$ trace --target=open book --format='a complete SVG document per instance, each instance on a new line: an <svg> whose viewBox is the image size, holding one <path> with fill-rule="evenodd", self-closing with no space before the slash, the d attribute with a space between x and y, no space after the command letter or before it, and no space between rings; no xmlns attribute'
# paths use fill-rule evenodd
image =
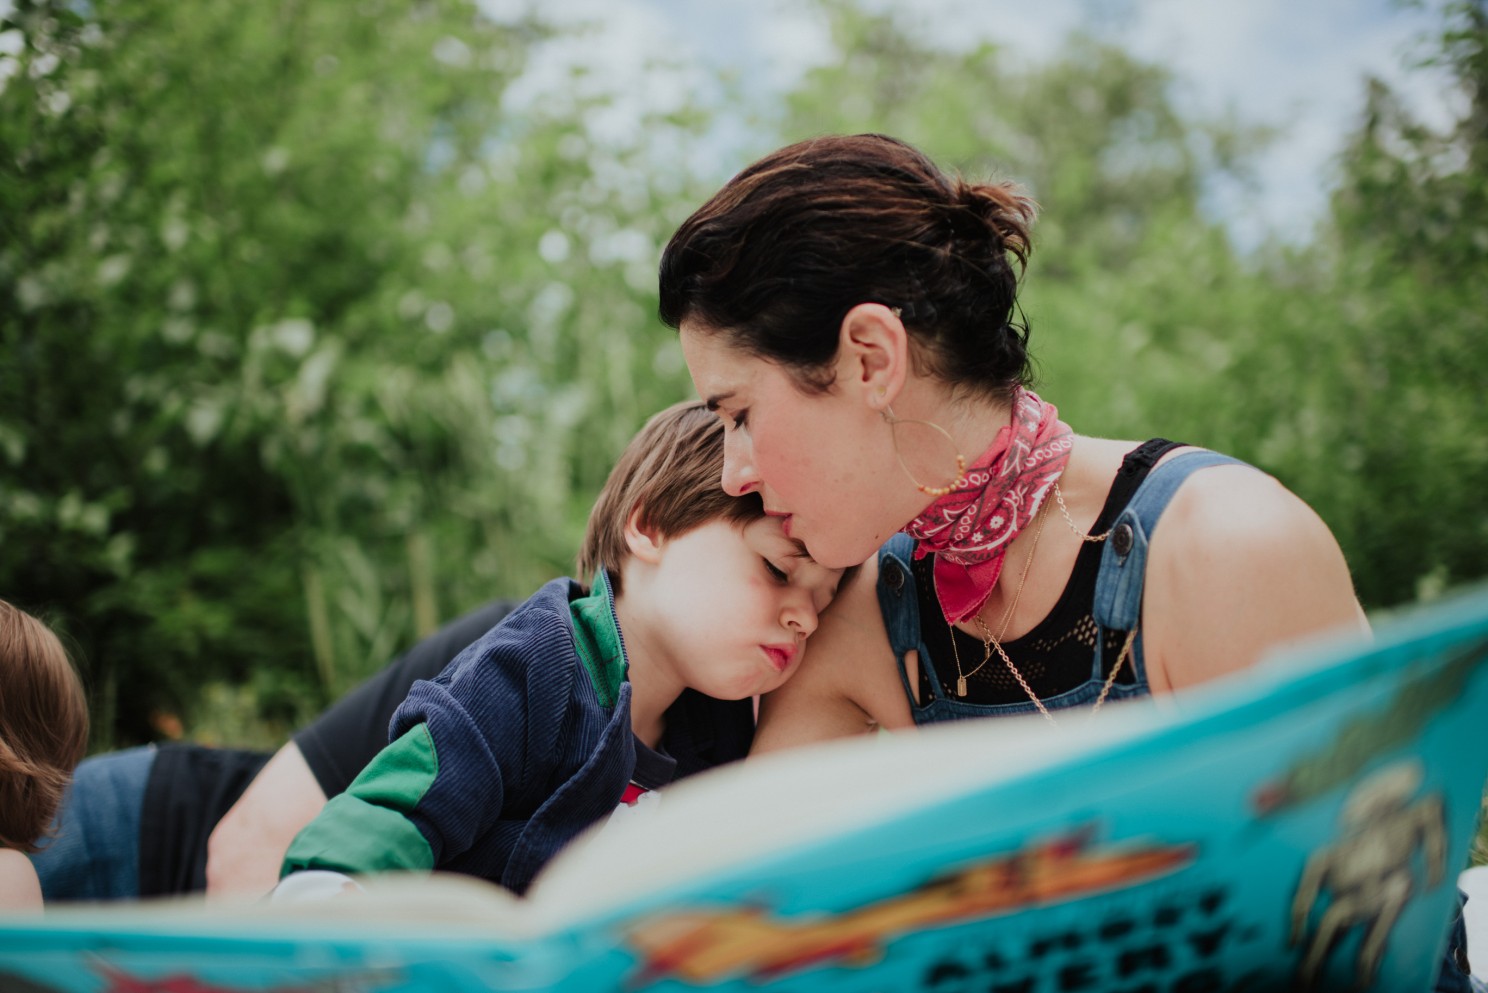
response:
<svg viewBox="0 0 1488 993"><path fill-rule="evenodd" d="M0 918L0 991L363 991L687 989L1013 991L1427 990L1437 969L1488 778L1488 589L1380 621L1373 642L1317 642L1176 698L1125 703L1092 715L988 720L842 742L752 760L669 787L653 810L596 827L553 861L524 899L475 880L444 876L369 879L366 894L321 903L209 905L193 900L57 911L40 918Z"/></svg>

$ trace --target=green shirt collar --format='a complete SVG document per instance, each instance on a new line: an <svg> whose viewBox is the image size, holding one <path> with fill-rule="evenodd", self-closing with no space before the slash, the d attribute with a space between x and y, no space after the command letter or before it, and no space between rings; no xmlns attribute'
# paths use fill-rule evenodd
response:
<svg viewBox="0 0 1488 993"><path fill-rule="evenodd" d="M607 572L601 568L595 575L589 595L569 602L576 650L603 707L612 707L618 697L619 688L626 678L628 663L614 606L614 596Z"/></svg>

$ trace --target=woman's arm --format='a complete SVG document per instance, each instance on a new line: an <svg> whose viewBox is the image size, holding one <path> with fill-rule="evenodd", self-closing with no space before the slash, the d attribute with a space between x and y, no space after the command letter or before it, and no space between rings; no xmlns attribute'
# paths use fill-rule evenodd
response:
<svg viewBox="0 0 1488 993"><path fill-rule="evenodd" d="M1155 692L1180 690L1251 665L1269 651L1289 642L1337 630L1366 636L1369 629L1355 595L1349 571L1335 539L1314 511L1270 476L1243 466L1220 466L1195 473L1178 491L1152 535L1143 608L1145 655L1149 678Z"/></svg>
<svg viewBox="0 0 1488 993"><path fill-rule="evenodd" d="M882 618L876 592L877 558L866 563L844 584L806 644L806 653L799 671L781 687L763 698L752 754L869 732L876 727L896 728L910 725L912 720Z"/></svg>

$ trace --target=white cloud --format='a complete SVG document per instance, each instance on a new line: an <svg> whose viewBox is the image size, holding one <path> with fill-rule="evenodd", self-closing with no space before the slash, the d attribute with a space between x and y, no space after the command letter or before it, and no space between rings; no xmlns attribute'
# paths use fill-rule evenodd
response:
<svg viewBox="0 0 1488 993"><path fill-rule="evenodd" d="M1079 28L1123 45L1136 55L1170 67L1177 78L1173 93L1182 108L1204 118L1231 113L1244 122L1281 127L1283 135L1257 158L1258 199L1240 190L1216 190L1215 205L1225 213L1240 242L1253 244L1269 231L1293 238L1304 236L1325 208L1335 158L1361 112L1367 74L1386 80L1429 123L1452 120L1452 101L1438 76L1405 68L1411 41L1440 23L1436 10L1409 9L1389 0L1045 0L1037 5L1000 0L863 0L871 9L902 11L904 23L937 44L959 49L991 39L1003 45L1010 56L1034 63L1055 54L1069 33ZM792 59L808 65L831 56L822 28L778 3L721 0L703 6L680 0L650 0L697 51L747 69L767 63L771 81L783 90L801 70L791 68Z"/></svg>
<svg viewBox="0 0 1488 993"><path fill-rule="evenodd" d="M1174 96L1182 108L1205 119L1231 113L1244 122L1276 126L1283 135L1255 159L1259 194L1216 187L1212 200L1242 243L1253 244L1269 232L1303 238L1324 209L1337 154L1361 112L1366 74L1383 78L1428 122L1450 121L1453 100L1437 75L1404 68L1411 41L1440 23L1438 11L1405 8L1392 0L1045 0L1037 5L996 0L862 0L873 9L901 11L906 28L950 49L996 40L1013 59L1035 63L1055 54L1072 30L1086 30L1174 70ZM784 0L564 0L541 6L544 16L597 28L560 37L534 53L533 68L506 96L517 107L609 93L610 107L589 121L594 140L623 144L641 114L671 111L688 100L716 110L722 121L706 143L671 150L685 157L684 168L703 173L731 172L745 139L747 109L725 103L711 72L727 69L746 100L767 101L787 91L808 68L834 57L825 25L811 10ZM492 8L510 14L537 0L481 0Z"/></svg>
<svg viewBox="0 0 1488 993"><path fill-rule="evenodd" d="M1249 0L1245 3L1189 2L1182 0L1142 0L1130 27L1119 36L1134 54L1171 66L1182 83L1175 91L1185 109L1204 116L1232 111L1244 121L1281 127L1281 137L1257 159L1260 196L1253 201L1230 191L1218 201L1227 207L1231 226L1241 244L1252 244L1269 231L1290 239L1305 236L1325 208L1337 156L1362 109L1366 75L1378 76L1402 92L1414 110L1430 121L1441 122L1450 118L1440 82L1429 74L1405 72L1405 57L1413 39L1431 28L1436 16L1431 11L1407 10L1387 0Z"/></svg>

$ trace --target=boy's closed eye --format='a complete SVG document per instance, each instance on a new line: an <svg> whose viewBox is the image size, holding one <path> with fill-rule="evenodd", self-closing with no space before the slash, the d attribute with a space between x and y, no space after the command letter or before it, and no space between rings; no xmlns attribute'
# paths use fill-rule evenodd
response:
<svg viewBox="0 0 1488 993"><path fill-rule="evenodd" d="M793 575L799 576L802 582L812 589L814 607L818 613L822 612L835 598L841 583L849 570L829 569L818 564L806 549L804 544L794 539L787 539L793 547L792 558L796 560Z"/></svg>

